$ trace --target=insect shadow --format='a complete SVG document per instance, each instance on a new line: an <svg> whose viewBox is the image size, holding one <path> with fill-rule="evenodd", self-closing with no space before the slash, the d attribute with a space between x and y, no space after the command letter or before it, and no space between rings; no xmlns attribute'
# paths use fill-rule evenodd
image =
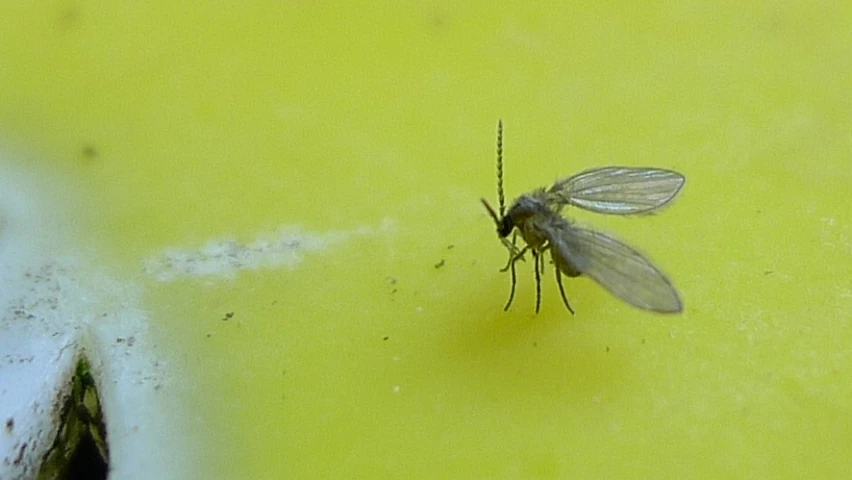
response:
<svg viewBox="0 0 852 480"><path fill-rule="evenodd" d="M498 236L509 253L508 263L500 271L511 271L511 291L504 310L508 310L514 298L516 283L515 263L529 251L533 257L536 286L536 314L540 310L541 292L541 275L544 271L543 254L550 252L557 283L565 306L573 314L573 310L564 291L562 275L570 277L588 276L614 295L634 307L658 313L680 313L684 309L680 297L670 280L639 251L606 234L578 226L561 215L563 208L569 205L593 212L612 215L652 214L672 202L685 183L685 177L674 171L656 168L611 166L590 169L557 181L548 189L541 188L522 195L506 211L503 187L503 124L499 120L497 140L497 183L499 215L483 197L481 201L496 224ZM526 245L519 249L516 239L519 233Z"/></svg>

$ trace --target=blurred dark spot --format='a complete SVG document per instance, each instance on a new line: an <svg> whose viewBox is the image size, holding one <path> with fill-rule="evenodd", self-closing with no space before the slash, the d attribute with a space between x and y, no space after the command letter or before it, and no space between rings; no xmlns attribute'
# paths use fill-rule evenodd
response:
<svg viewBox="0 0 852 480"><path fill-rule="evenodd" d="M56 21L56 26L61 30L71 30L79 26L81 22L81 10L76 6L71 5L65 8L61 11Z"/></svg>
<svg viewBox="0 0 852 480"><path fill-rule="evenodd" d="M92 162L96 160L99 156L99 152L94 146L90 144L86 144L81 148L80 153L80 157L83 162Z"/></svg>

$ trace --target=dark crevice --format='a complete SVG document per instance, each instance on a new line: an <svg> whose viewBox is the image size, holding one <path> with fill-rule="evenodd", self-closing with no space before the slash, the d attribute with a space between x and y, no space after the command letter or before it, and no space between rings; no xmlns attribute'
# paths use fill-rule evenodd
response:
<svg viewBox="0 0 852 480"><path fill-rule="evenodd" d="M70 394L65 398L60 409L60 426L55 440L52 446L44 457L38 476L39 480L53 479L85 479L98 480L107 478L109 470L109 456L106 438L106 429L95 382L86 359L82 357L77 366Z"/></svg>
<svg viewBox="0 0 852 480"><path fill-rule="evenodd" d="M106 479L108 472L108 465L106 459L102 456L92 435L87 432L80 441L76 449L72 455L65 478L72 480Z"/></svg>

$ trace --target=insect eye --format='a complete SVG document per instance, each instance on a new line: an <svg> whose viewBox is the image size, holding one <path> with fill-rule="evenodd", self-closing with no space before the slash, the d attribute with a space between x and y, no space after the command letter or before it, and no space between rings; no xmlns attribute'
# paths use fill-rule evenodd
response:
<svg viewBox="0 0 852 480"><path fill-rule="evenodd" d="M502 237L507 237L511 233L514 228L514 225L510 217L507 216L502 218L497 230L499 235Z"/></svg>

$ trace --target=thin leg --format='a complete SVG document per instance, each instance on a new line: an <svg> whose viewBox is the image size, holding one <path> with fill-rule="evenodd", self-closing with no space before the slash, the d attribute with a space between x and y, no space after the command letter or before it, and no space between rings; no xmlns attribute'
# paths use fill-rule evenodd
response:
<svg viewBox="0 0 852 480"><path fill-rule="evenodd" d="M566 296L562 282L561 276L561 272L558 267L555 267L556 274L556 278L559 289L564 303L567 308L572 315L575 313L570 305Z"/></svg>
<svg viewBox="0 0 852 480"><path fill-rule="evenodd" d="M517 237L517 232L513 232L512 238L511 242L503 236L500 241L506 246L510 253L510 257L516 256L519 252L516 241Z"/></svg>
<svg viewBox="0 0 852 480"><path fill-rule="evenodd" d="M514 262L510 262L511 280L511 287L509 299L504 307L504 311L508 311L509 308L513 300L515 292L516 282L516 274Z"/></svg>
<svg viewBox="0 0 852 480"><path fill-rule="evenodd" d="M528 249L529 251L530 246L525 246L524 248L516 253L510 252L510 256L506 266L505 266L499 271L503 272L507 271L510 267L514 267L514 262L520 260L524 260L523 256Z"/></svg>
<svg viewBox="0 0 852 480"><path fill-rule="evenodd" d="M539 265L541 261L541 255L534 250L532 251L535 261L535 268L536 290L536 306L535 311L537 315L540 309L541 289L541 285Z"/></svg>
<svg viewBox="0 0 852 480"><path fill-rule="evenodd" d="M504 307L504 311L508 310L513 300L515 292L516 284L516 276L515 263L518 259L522 259L524 253L530 247L526 246L523 250L519 251L516 255L510 255L509 261L508 261L506 266L500 270L502 272L507 270L507 269L511 271L511 287L509 299Z"/></svg>

